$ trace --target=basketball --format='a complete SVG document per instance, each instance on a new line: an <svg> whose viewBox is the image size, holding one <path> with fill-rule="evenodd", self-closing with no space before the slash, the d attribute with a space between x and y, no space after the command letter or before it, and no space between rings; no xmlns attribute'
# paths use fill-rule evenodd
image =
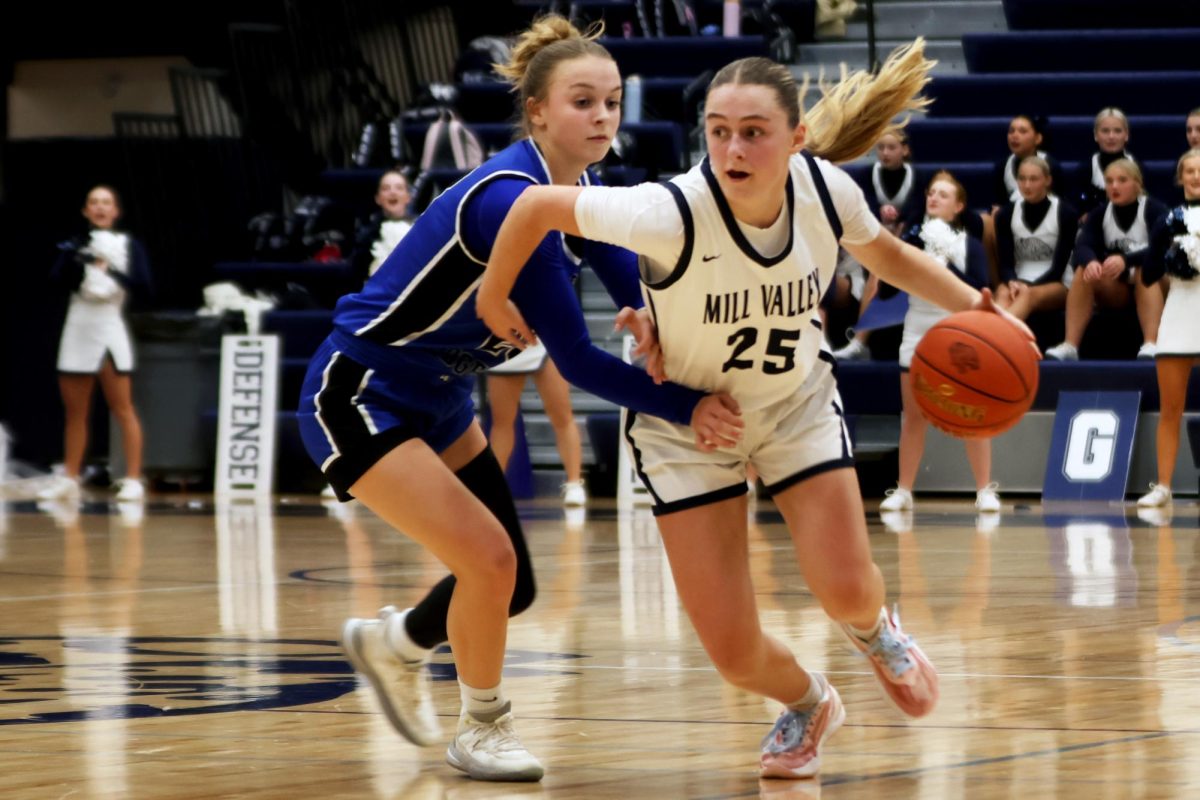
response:
<svg viewBox="0 0 1200 800"><path fill-rule="evenodd" d="M1016 327L995 313L972 310L953 314L932 327L918 343L912 359L909 378L916 401L923 415L936 427L958 438L987 438L995 436L1014 426L1033 403L1038 383L1038 358L1031 344Z"/></svg>

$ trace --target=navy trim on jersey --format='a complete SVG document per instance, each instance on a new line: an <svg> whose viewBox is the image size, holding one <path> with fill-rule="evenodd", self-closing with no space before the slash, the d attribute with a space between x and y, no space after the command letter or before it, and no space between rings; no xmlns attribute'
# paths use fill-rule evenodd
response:
<svg viewBox="0 0 1200 800"><path fill-rule="evenodd" d="M501 170L488 175L466 191L460 201L455 211L455 239L459 242L462 249L471 259L486 266L487 258L481 258L470 250L467 240L462 235L463 216L467 206L476 192L498 179L503 178L522 178L526 180L532 185L539 185L535 178L526 173L515 170Z"/></svg>
<svg viewBox="0 0 1200 800"><path fill-rule="evenodd" d="M761 266L769 268L783 261L792 251L795 233L794 212L794 191L790 169L786 185L787 210L788 218L788 240L781 252L770 258L765 257L758 253L744 236L711 168L709 160L706 156L701 163L701 169L730 235L743 253Z"/></svg>
<svg viewBox="0 0 1200 800"><path fill-rule="evenodd" d="M656 507L662 503L660 496L656 493L643 469L640 450L637 446L631 432L638 412L627 408L624 434L632 452L634 461L634 468L641 481L654 500Z"/></svg>
<svg viewBox="0 0 1200 800"><path fill-rule="evenodd" d="M841 241L844 230L823 176L813 156L807 151L800 152L807 162L812 180L816 188L836 240Z"/></svg>
<svg viewBox="0 0 1200 800"><path fill-rule="evenodd" d="M693 217L685 197L679 187L670 182L663 182L662 186L668 190L675 202L680 212L684 228L684 244L680 255L674 268L662 281L655 283L646 283L648 288L658 290L665 289L680 279L684 274L692 259L695 239L695 229Z"/></svg>
<svg viewBox="0 0 1200 800"><path fill-rule="evenodd" d="M462 219L466 207L477 191L501 178L522 178L537 186L537 181L526 173L514 170L502 170L487 176L466 190L455 211L455 233L438 254L406 288L384 313L354 333L365 340L387 345L402 344L416 335L426 332L457 311L468 299L482 278L487 260L471 252L462 232ZM461 259L460 252L468 258Z"/></svg>
<svg viewBox="0 0 1200 800"><path fill-rule="evenodd" d="M732 486L664 504L656 503L652 510L652 514L657 517L663 515L682 511L738 497L748 493L747 481L743 480Z"/></svg>
<svg viewBox="0 0 1200 800"><path fill-rule="evenodd" d="M843 468L853 468L854 460L852 456L844 456L841 458L820 463L807 468L774 484L765 486L768 494L774 495L810 478L823 473Z"/></svg>
<svg viewBox="0 0 1200 800"><path fill-rule="evenodd" d="M830 364L833 376L836 378L838 369L838 363L836 358L830 353L823 350L818 350L818 359L826 362Z"/></svg>

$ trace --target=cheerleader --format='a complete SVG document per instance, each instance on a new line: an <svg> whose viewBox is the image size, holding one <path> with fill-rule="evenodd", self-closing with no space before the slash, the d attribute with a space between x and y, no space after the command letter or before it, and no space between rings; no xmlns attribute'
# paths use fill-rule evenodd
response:
<svg viewBox="0 0 1200 800"><path fill-rule="evenodd" d="M940 171L934 175L926 192L924 223L905 232L905 240L918 247L957 278L976 289L983 289L989 282L987 258L982 242L965 229L963 219L968 199L964 187L950 172ZM899 361L902 373L901 388L902 410L899 456L899 480L896 488L888 490L879 508L884 512L910 511L913 506L913 490L923 452L928 423L918 409L910 383L906 378L917 343L934 324L948 316L950 312L919 297L910 297L899 353ZM977 488L975 506L981 512L998 512L1001 508L996 484L990 481L991 448L990 439L966 439L964 443ZM892 286L881 286L880 295L887 296L896 292Z"/></svg>
<svg viewBox="0 0 1200 800"><path fill-rule="evenodd" d="M382 175L378 183L375 198L378 209L357 231L354 253L351 259L355 273L362 276L364 280L376 272L390 253L411 228L414 218L409 212L411 197L410 187L404 174L398 170L389 170Z"/></svg>
<svg viewBox="0 0 1200 800"><path fill-rule="evenodd" d="M1189 112L1186 121L1186 138L1189 149L1200 148L1200 108L1196 108Z"/></svg>
<svg viewBox="0 0 1200 800"><path fill-rule="evenodd" d="M918 213L922 194L916 187L916 170L911 163L911 151L907 135L903 130L897 129L881 136L875 147L877 160L870 173L870 186L865 188L865 196L869 207L891 233L899 235L908 220ZM866 274L860 265L847 255L839 260L834 296L848 304L851 299L858 304L860 318L877 293L878 283L874 275ZM865 360L871 358L867 343L869 331L857 332L846 345L834 351L833 355L839 360Z"/></svg>
<svg viewBox="0 0 1200 800"><path fill-rule="evenodd" d="M1138 506L1144 508L1168 506L1172 503L1171 484L1178 451L1182 418L1186 404L1188 381L1193 368L1200 359L1200 269L1200 148L1193 148L1182 156L1177 165L1176 182L1183 187L1185 203L1172 210L1156 224L1151 236L1150 253L1140 277L1144 285L1153 286L1165 275L1169 286L1159 330L1158 349L1155 360L1160 396L1160 414L1156 437L1157 459L1157 483L1150 484L1150 492L1138 499Z"/></svg>
<svg viewBox="0 0 1200 800"><path fill-rule="evenodd" d="M1104 169L1120 157L1136 162L1133 157L1126 149L1130 136L1129 122L1123 110L1113 107L1101 109L1094 120L1094 138L1099 150L1088 159L1081 162L1075 181L1077 207L1085 210L1093 208L1105 200Z"/></svg>
<svg viewBox="0 0 1200 800"><path fill-rule="evenodd" d="M91 228L86 241L66 243L53 269L52 278L71 294L60 341L57 365L60 389L65 409L64 471L38 494L45 500L77 498L80 492L80 477L87 446L91 399L98 380L111 413L121 429L127 474L116 483L118 501L141 501L146 492L142 477L142 427L132 399L131 374L135 365L132 338L122 311L129 295L148 293L151 273L143 246L130 235L114 228L121 213L120 199L113 188L99 184L88 193L82 213Z"/></svg>
<svg viewBox="0 0 1200 800"><path fill-rule="evenodd" d="M1078 228L1077 211L1058 196L1051 194L1052 180L1049 164L1040 157L1032 156L1023 160L1019 169L1018 181L1021 198L1007 204L997 213L995 226L999 259L1000 282L997 293L997 303L1020 319L1027 319L1034 311L1060 311L1064 308L1072 273L1067 267Z"/></svg>
<svg viewBox="0 0 1200 800"><path fill-rule="evenodd" d="M1050 167L1054 184L1060 187L1065 185L1057 162L1041 149L1045 138L1045 121L1041 116L1018 115L1011 120L1007 135L1007 143L1011 154L996 164L994 170L995 202L992 209L994 214L1004 202L1017 200L1020 196L1018 182L1018 171L1021 161L1030 156L1036 155L1046 160Z"/></svg>
<svg viewBox="0 0 1200 800"><path fill-rule="evenodd" d="M1109 307L1124 307L1133 297L1144 341L1136 354L1139 359L1153 359L1163 305L1163 289L1157 281L1148 284L1136 280L1148 254L1149 234L1154 225L1167 211L1165 205L1144 193L1142 172L1134 162L1119 158L1104 170L1107 200L1090 212L1077 240L1074 252L1074 275L1067 295L1065 341L1045 351L1046 357L1058 360L1078 360L1078 350L1097 303Z"/></svg>
<svg viewBox="0 0 1200 800"><path fill-rule="evenodd" d="M631 415L626 432L640 476L656 502L654 510L679 596L703 645L723 678L740 688L778 700L785 708L762 744L759 772L765 777L804 778L820 771L820 746L841 724L845 713L837 692L826 676L802 668L787 645L764 632L756 608L747 554L746 465L752 462L785 518L806 583L853 647L867 655L877 680L895 706L913 718L929 714L938 699L937 672L913 639L901 630L897 616L881 607L885 594L882 576L871 558L861 499L829 353L819 324L818 304L833 275L839 244L866 267L911 292L949 308L992 307L990 301L925 254L890 235L870 212L860 188L833 163L856 159L868 150L896 116L924 105L917 97L930 68L919 42L892 55L875 77L860 72L847 77L802 119L797 84L787 68L763 58L742 59L719 70L708 88L705 105L706 160L668 183L621 188L533 187L520 198L501 229L477 297L477 311L496 335L518 344L533 333L507 294L547 229L587 236L629 247L641 255L643 291L656 319L665 375L692 386L726 389L738 399L745 425L741 440L700 436L667 419L641 413Z"/></svg>

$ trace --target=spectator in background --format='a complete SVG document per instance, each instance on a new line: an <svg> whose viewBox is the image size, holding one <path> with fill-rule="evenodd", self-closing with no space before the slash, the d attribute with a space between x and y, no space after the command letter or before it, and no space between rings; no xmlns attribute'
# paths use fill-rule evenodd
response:
<svg viewBox="0 0 1200 800"><path fill-rule="evenodd" d="M1200 148L1200 106L1189 112L1186 122L1186 136L1188 147L1191 149Z"/></svg>
<svg viewBox="0 0 1200 800"><path fill-rule="evenodd" d="M1064 309L1072 274L1068 266L1078 227L1078 214L1072 206L1051 192L1053 185L1049 164L1038 156L1029 156L1021 162L1018 174L1020 199L1005 204L995 217L1000 279L997 294L997 303L1024 321L1035 311L1060 311Z"/></svg>
<svg viewBox="0 0 1200 800"><path fill-rule="evenodd" d="M517 416L520 412L520 400L527 376L531 374L554 430L557 447L566 473L566 482L560 487L564 505L571 507L581 507L587 504L587 494L582 475L582 446L578 426L571 407L570 386L547 355L544 345L539 343L528 348L512 359L494 367L488 372L487 385L492 424L489 436L490 443L502 470L506 470L515 445Z"/></svg>
<svg viewBox="0 0 1200 800"><path fill-rule="evenodd" d="M1086 211L1104 202L1106 192L1104 170L1115 160L1123 158L1136 163L1135 158L1125 150L1130 137L1129 121L1121 108L1106 107L1097 114L1094 124L1094 137L1099 150L1088 159L1081 162L1075 179L1076 197L1080 209Z"/></svg>
<svg viewBox="0 0 1200 800"><path fill-rule="evenodd" d="M989 283L987 259L981 240L969 234L964 225L967 197L964 187L950 172L941 171L935 174L926 193L926 214L924 223L906 231L904 239L925 252L944 265L963 281L978 289L984 289ZM913 489L923 453L928 422L918 410L912 388L906 377L918 342L933 325L951 313L917 297L910 297L899 354L902 377L901 384L902 406L898 487L887 491L879 510L884 512L907 511L913 508ZM996 484L990 481L991 450L990 439L965 439L964 444L977 486L976 509L985 512L998 512L1001 507ZM881 283L880 296L887 296L897 291L892 287Z"/></svg>
<svg viewBox="0 0 1200 800"><path fill-rule="evenodd" d="M864 195L869 207L891 233L899 236L907 222L921 212L922 195L917 186L916 168L910 163L911 151L907 135L901 129L883 134L875 146L877 159L870 174L870 186L864 188ZM877 279L863 270L851 257L845 255L839 261L831 302L844 304L857 301L860 318L878 291ZM871 357L867 344L869 331L855 332L849 343L832 353L839 360L866 360Z"/></svg>
<svg viewBox="0 0 1200 800"><path fill-rule="evenodd" d="M1185 201L1156 223L1152 231L1149 255L1140 277L1143 284L1154 287L1165 276L1170 288L1162 314L1156 367L1160 396L1160 416L1156 435L1157 483L1150 484L1150 492L1138 499L1138 507L1154 508L1172 504L1171 484L1177 456L1189 377L1200 353L1200 283L1197 279L1200 275L1200 148L1192 148L1178 160L1176 180L1183 188Z"/></svg>
<svg viewBox="0 0 1200 800"><path fill-rule="evenodd" d="M1168 210L1161 202L1145 194L1141 170L1133 161L1118 158L1105 169L1107 200L1090 212L1076 243L1074 258L1074 275L1067 297L1065 341L1045 351L1046 357L1058 360L1077 360L1079 346L1097 303L1109 307L1124 307L1133 296L1144 341L1136 355L1141 359L1154 359L1159 325L1164 302L1162 286L1157 282L1147 285L1136 279L1149 252L1150 230Z"/></svg>
<svg viewBox="0 0 1200 800"><path fill-rule="evenodd" d="M363 276L364 280L374 274L393 249L411 228L414 218L410 213L411 192L407 178L398 168L384 172L378 183L375 201L379 208L356 232L352 261L355 274Z"/></svg>
<svg viewBox="0 0 1200 800"><path fill-rule="evenodd" d="M1004 202L1017 200L1020 196L1018 185L1018 171L1021 161L1029 156L1036 155L1046 160L1050 167L1054 184L1060 188L1065 186L1058 163L1041 149L1045 139L1045 121L1042 117L1033 115L1017 115L1011 121L1008 129L1007 140L1010 156L996 163L994 172L995 180L993 215Z"/></svg>
<svg viewBox="0 0 1200 800"><path fill-rule="evenodd" d="M142 479L142 428L132 400L131 375L134 365L133 341L122 311L128 295L149 292L150 272L145 250L130 234L114 229L122 210L117 192L107 185L97 185L88 192L82 213L89 226L87 237L60 245L60 255L52 270L51 279L71 295L60 342L57 365L60 388L65 410L64 471L39 493L40 500L76 499L80 492L80 479L88 441L88 426L93 391L98 379L110 410L121 428L127 475L117 482L117 500L136 501L144 499L145 489Z"/></svg>

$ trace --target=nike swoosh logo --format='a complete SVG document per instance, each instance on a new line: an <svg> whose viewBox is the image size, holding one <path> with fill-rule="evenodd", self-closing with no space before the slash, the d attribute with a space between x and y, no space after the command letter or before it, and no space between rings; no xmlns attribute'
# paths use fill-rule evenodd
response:
<svg viewBox="0 0 1200 800"><path fill-rule="evenodd" d="M708 262L714 260L720 257L720 253L716 255L710 255L712 256L706 255L702 256L702 262Z"/></svg>

